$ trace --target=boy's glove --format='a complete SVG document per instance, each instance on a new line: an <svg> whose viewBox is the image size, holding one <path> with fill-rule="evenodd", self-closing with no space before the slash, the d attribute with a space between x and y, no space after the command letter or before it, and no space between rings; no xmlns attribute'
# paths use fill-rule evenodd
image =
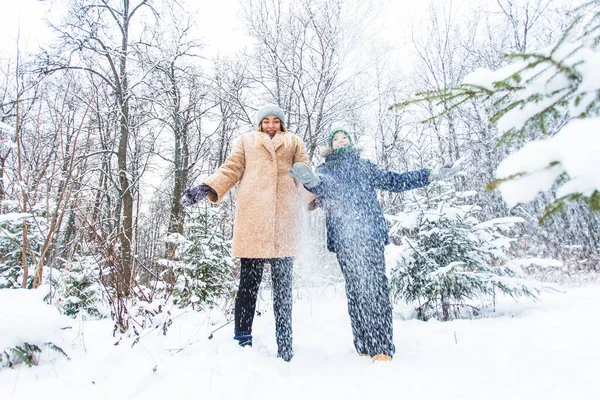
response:
<svg viewBox="0 0 600 400"><path fill-rule="evenodd" d="M291 169L288 169L291 175L299 181L308 189L314 188L320 184L320 179L312 170L309 166L303 163L295 163Z"/></svg>
<svg viewBox="0 0 600 400"><path fill-rule="evenodd" d="M461 165L465 158L463 157L453 162L451 161L445 164L443 167L434 169L430 171L429 178L430 181L437 180L447 180L457 175L462 172L462 165Z"/></svg>
<svg viewBox="0 0 600 400"><path fill-rule="evenodd" d="M209 186L203 183L199 185L192 188L186 188L183 193L182 199L181 200L181 204L186 207L190 206L197 203L203 199L211 193L214 193L214 190Z"/></svg>

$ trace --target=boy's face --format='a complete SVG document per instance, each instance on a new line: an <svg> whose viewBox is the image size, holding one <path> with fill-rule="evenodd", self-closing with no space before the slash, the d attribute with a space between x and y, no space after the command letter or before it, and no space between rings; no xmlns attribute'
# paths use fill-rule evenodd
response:
<svg viewBox="0 0 600 400"><path fill-rule="evenodd" d="M261 132L267 133L268 134L272 136L273 135L277 132L281 131L281 123L279 119L275 116L267 116L262 120L261 125Z"/></svg>
<svg viewBox="0 0 600 400"><path fill-rule="evenodd" d="M350 141L348 137L344 132L340 131L339 131L335 133L333 137L332 144L333 149L336 149L350 145Z"/></svg>

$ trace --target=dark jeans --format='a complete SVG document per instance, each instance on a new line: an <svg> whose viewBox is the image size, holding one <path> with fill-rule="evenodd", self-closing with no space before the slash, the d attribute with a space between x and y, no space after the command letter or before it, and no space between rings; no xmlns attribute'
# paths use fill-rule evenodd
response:
<svg viewBox="0 0 600 400"><path fill-rule="evenodd" d="M366 246L356 245L340 246L336 254L340 266L345 279L348 304L348 310L350 317L356 351L360 354L367 354L371 356L382 354L393 356L395 349L393 342L393 330L392 311L389 296L388 282L385 271L384 247L382 245Z"/></svg>
<svg viewBox="0 0 600 400"><path fill-rule="evenodd" d="M241 258L241 270L239 287L235 302L235 338L243 345L251 344L252 339L251 334L258 292L262 278L264 263L268 262L271 266L273 295L273 304L276 327L276 336L278 348L278 356L289 362L292 357L292 281L293 258L278 258L270 259L248 258Z"/></svg>

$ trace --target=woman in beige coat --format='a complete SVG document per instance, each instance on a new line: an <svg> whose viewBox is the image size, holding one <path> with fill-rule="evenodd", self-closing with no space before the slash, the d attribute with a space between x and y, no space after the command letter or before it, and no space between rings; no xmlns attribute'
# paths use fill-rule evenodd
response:
<svg viewBox="0 0 600 400"><path fill-rule="evenodd" d="M292 357L292 276L293 258L297 253L300 228L299 214L301 205L299 190L304 190L287 171L297 162L308 164L308 158L300 138L285 129L286 120L284 112L278 106L268 105L258 111L256 120L257 130L244 134L237 140L231 153L222 166L201 185L185 190L182 202L185 206L192 205L206 197L213 203L218 203L233 186L239 182L237 193L237 212L235 216L232 250L233 256L241 258L241 269L239 289L236 297L234 317L235 322L234 337L241 346L252 346L252 326L258 290L261 282L264 263L269 262L271 267L278 356L288 362Z"/></svg>

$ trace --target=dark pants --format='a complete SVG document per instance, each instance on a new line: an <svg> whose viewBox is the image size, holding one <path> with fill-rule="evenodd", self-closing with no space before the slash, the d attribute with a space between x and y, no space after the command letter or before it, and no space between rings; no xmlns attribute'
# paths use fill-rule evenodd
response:
<svg viewBox="0 0 600 400"><path fill-rule="evenodd" d="M264 263L267 262L271 264L273 300L276 328L276 336L278 348L278 356L289 362L292 357L292 280L293 258L260 259L256 258L241 258L241 267L240 282L235 304L235 337L241 345L252 345L252 326L255 313L258 291L262 278Z"/></svg>
<svg viewBox="0 0 600 400"><path fill-rule="evenodd" d="M393 356L395 349L393 342L393 330L392 311L389 296L388 282L385 271L384 247L382 245L366 246L356 245L356 241L353 246L340 246L336 254L340 266L345 279L349 313L350 317L356 351L360 354L367 354L371 356L382 354Z"/></svg>

